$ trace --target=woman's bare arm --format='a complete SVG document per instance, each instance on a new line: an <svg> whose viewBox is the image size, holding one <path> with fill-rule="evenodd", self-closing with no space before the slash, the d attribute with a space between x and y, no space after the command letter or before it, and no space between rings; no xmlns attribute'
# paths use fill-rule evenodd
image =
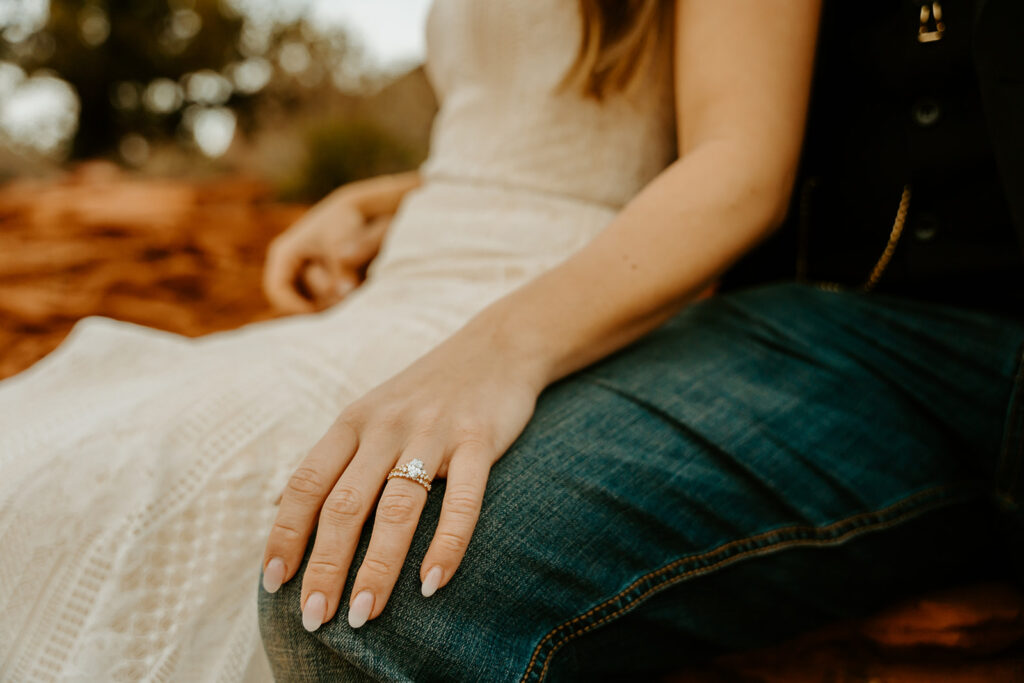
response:
<svg viewBox="0 0 1024 683"><path fill-rule="evenodd" d="M535 372L537 385L544 386L613 352L654 328L702 291L742 255L781 223L789 200L803 137L821 0L789 0L753 3L748 0L681 0L676 11L675 79L680 158L640 192L596 239L564 263L492 305L468 325L465 332L484 335Z"/></svg>
<svg viewBox="0 0 1024 683"><path fill-rule="evenodd" d="M476 524L491 466L502 457L530 420L538 394L547 384L616 350L655 327L704 288L742 254L778 225L787 205L801 145L821 0L679 0L677 7L677 84L681 158L646 187L591 244L545 275L491 305L443 343L345 409L295 471L287 486L264 554L264 588L273 592L297 574L309 536L318 529L301 582L303 625L311 631L336 615L364 523L375 514L367 551L353 580L347 620L355 628L380 614L394 589L428 494L419 484L385 476L393 465L420 460L427 475L447 478L440 518L419 570L426 597L449 582L462 561Z"/></svg>

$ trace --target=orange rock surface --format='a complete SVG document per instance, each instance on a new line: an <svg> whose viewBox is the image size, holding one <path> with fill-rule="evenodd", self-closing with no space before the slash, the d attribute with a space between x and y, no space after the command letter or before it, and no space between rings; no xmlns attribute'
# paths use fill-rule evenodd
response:
<svg viewBox="0 0 1024 683"><path fill-rule="evenodd" d="M267 242L301 215L306 207L274 203L262 182L229 178L208 183L131 179L108 165L93 162L55 181L16 181L0 188L0 378L19 372L55 348L79 317L102 315L194 336L276 316L260 292L261 269ZM873 618L832 626L775 648L723 658L699 673L682 673L667 680L677 683L744 680L785 683L833 682L918 683L941 681L998 683L1024 680L1024 594L1008 585L980 585L906 601Z"/></svg>
<svg viewBox="0 0 1024 683"><path fill-rule="evenodd" d="M907 600L869 618L837 623L775 647L719 658L713 665L698 672L688 672L665 679L664 683L712 683L741 681L763 683L1019 683L1024 680L1024 593L1010 585L992 583L966 586Z"/></svg>
<svg viewBox="0 0 1024 683"><path fill-rule="evenodd" d="M56 347L79 318L89 315L107 316L191 336L237 327L245 323L275 316L260 291L262 261L269 240L303 214L306 207L273 202L263 182L233 178L208 183L131 179L108 164L91 163L56 181L16 181L0 187L0 378L20 372Z"/></svg>

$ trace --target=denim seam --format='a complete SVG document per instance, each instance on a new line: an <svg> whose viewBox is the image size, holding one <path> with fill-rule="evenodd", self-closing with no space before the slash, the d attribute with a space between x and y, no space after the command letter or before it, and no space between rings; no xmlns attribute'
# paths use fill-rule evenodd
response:
<svg viewBox="0 0 1024 683"><path fill-rule="evenodd" d="M959 488L964 488L962 484L944 484L920 491L878 510L865 511L823 526L794 525L764 532L732 541L706 552L681 558L665 566L641 576L617 594L574 618L555 627L540 640L521 679L521 683L530 679L546 644L562 632L569 631L564 637L548 647L543 659L543 665L535 680L540 681L544 679L554 655L565 643L596 628L630 610L651 595L692 576L704 575L748 557L764 556L789 547L813 547L837 545L868 532L886 529L908 519L946 504L961 502L978 494L972 486L957 495L950 493ZM666 577L606 615L570 631L578 623L599 612L610 608L644 583L659 576ZM736 547L757 542L756 547L732 553ZM701 566L692 566L712 558L712 563ZM905 509L922 499L926 499L921 505ZM875 517L874 521L859 522ZM811 538L801 537L810 534Z"/></svg>
<svg viewBox="0 0 1024 683"><path fill-rule="evenodd" d="M686 437L693 440L701 447L716 454L728 457L729 453L721 446L705 435L691 426L680 421L662 407L621 388L602 378L585 371L580 374L580 379L603 389L643 409L654 416L659 418L672 429Z"/></svg>
<svg viewBox="0 0 1024 683"><path fill-rule="evenodd" d="M1017 505L1018 483L1024 459L1024 344L1018 350L1018 365L1008 410L1004 438L999 461L996 470L996 491L999 498L1013 506ZM1016 450L1016 462L1011 461L1011 450Z"/></svg>

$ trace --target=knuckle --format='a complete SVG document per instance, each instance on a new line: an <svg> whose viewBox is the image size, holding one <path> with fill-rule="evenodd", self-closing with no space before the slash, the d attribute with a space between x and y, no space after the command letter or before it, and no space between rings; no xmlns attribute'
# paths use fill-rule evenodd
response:
<svg viewBox="0 0 1024 683"><path fill-rule="evenodd" d="M360 427L364 420L364 411L361 405L354 403L345 408L332 425L333 429L340 435L349 437L358 440Z"/></svg>
<svg viewBox="0 0 1024 683"><path fill-rule="evenodd" d="M475 491L469 486L462 485L448 490L445 503L448 513L457 518L461 519L475 518L479 507L479 497Z"/></svg>
<svg viewBox="0 0 1024 683"><path fill-rule="evenodd" d="M416 412L416 418L417 422L423 425L428 425L432 426L440 423L444 415L444 411L440 406L434 405L426 405L418 408Z"/></svg>
<svg viewBox="0 0 1024 683"><path fill-rule="evenodd" d="M436 441L442 441L444 436L443 431L437 423L433 422L418 422L411 426L406 433L406 445L407 449L411 443L436 445Z"/></svg>
<svg viewBox="0 0 1024 683"><path fill-rule="evenodd" d="M468 544L468 539L463 538L461 535L449 531L439 530L434 537L434 542L439 550L452 555L461 555L465 550Z"/></svg>
<svg viewBox="0 0 1024 683"><path fill-rule="evenodd" d="M292 250L293 250L288 240L281 236L270 242L267 248L267 259L279 264L286 260Z"/></svg>
<svg viewBox="0 0 1024 683"><path fill-rule="evenodd" d="M306 466L301 466L293 473L288 482L286 489L290 492L304 498L308 498L317 497L326 485L322 474L313 468Z"/></svg>
<svg viewBox="0 0 1024 683"><path fill-rule="evenodd" d="M413 417L412 422L414 426L410 431L410 439L427 440L443 439L447 442L450 431L450 425L441 411L432 409L420 409Z"/></svg>
<svg viewBox="0 0 1024 683"><path fill-rule="evenodd" d="M279 296L281 289L286 288L285 277L277 271L277 269L269 261L267 266L262 273L262 284L264 292L272 299Z"/></svg>
<svg viewBox="0 0 1024 683"><path fill-rule="evenodd" d="M384 577L389 575L393 572L393 568L391 564L381 559L370 556L366 556L363 561L360 568L360 574L364 571L368 572L372 575Z"/></svg>
<svg viewBox="0 0 1024 683"><path fill-rule="evenodd" d="M383 495L378 505L377 518L384 522L396 525L404 525L416 519L417 503L411 495L401 492L391 492Z"/></svg>
<svg viewBox="0 0 1024 683"><path fill-rule="evenodd" d="M441 430L437 422L429 419L424 419L416 418L414 425L409 431L409 441L432 440L438 436Z"/></svg>
<svg viewBox="0 0 1024 683"><path fill-rule="evenodd" d="M271 529L271 535L275 537L278 541L290 542L302 540L305 536L299 530L285 523L276 520Z"/></svg>
<svg viewBox="0 0 1024 683"><path fill-rule="evenodd" d="M329 522L345 525L356 523L360 520L363 507L362 495L351 486L342 486L335 489L328 497L323 507L322 516Z"/></svg>
<svg viewBox="0 0 1024 683"><path fill-rule="evenodd" d="M407 417L403 409L387 407L377 410L373 418L373 421L378 429L384 431L397 431L403 429L407 421Z"/></svg>
<svg viewBox="0 0 1024 683"><path fill-rule="evenodd" d="M310 577L314 578L321 577L336 577L343 574L344 568L337 562L327 559L311 559L307 562L304 577Z"/></svg>
<svg viewBox="0 0 1024 683"><path fill-rule="evenodd" d="M484 425L476 421L464 421L456 427L455 432L459 446L483 449L490 448L491 440L488 431Z"/></svg>
<svg viewBox="0 0 1024 683"><path fill-rule="evenodd" d="M261 281L265 287L275 281L276 277L275 268L275 259L274 255L268 252L261 274Z"/></svg>

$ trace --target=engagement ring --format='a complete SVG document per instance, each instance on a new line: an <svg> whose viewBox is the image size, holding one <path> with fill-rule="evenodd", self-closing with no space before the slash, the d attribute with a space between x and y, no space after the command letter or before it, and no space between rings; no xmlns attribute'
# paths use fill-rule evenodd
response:
<svg viewBox="0 0 1024 683"><path fill-rule="evenodd" d="M393 468L387 476L387 480L397 477L404 478L417 482L421 485L429 492L431 488L431 480L424 469L424 463L418 459L414 459L402 466Z"/></svg>

